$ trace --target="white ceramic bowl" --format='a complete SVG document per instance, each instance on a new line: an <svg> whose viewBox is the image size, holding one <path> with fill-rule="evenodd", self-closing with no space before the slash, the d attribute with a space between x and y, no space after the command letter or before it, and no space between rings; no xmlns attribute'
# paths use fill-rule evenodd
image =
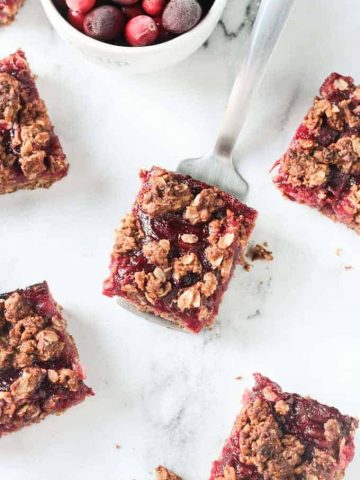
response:
<svg viewBox="0 0 360 480"><path fill-rule="evenodd" d="M65 20L58 11L51 0L41 0L44 9L50 21L54 28L62 38L78 49L87 57L95 61L105 63L116 66L130 72L150 72L166 68L176 64L192 54L207 40L216 26L224 10L227 0L215 0L211 9L197 26L188 32L164 43L151 46L141 47L129 47L110 45L91 38L78 31Z"/></svg>

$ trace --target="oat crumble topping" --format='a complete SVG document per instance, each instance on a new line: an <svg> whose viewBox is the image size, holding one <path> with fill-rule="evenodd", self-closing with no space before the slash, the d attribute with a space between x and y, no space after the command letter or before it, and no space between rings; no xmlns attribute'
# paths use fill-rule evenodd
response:
<svg viewBox="0 0 360 480"><path fill-rule="evenodd" d="M179 477L174 473L166 468L162 466L159 466L156 470L156 480L181 480L181 478Z"/></svg>
<svg viewBox="0 0 360 480"><path fill-rule="evenodd" d="M272 261L273 259L273 255L271 251L267 248L268 246L266 241L264 244L256 244L252 249L251 247L250 252L251 260L254 261Z"/></svg>

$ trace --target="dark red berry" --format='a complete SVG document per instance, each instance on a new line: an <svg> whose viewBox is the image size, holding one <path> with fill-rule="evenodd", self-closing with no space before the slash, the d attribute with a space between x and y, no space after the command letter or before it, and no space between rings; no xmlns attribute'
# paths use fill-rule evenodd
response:
<svg viewBox="0 0 360 480"><path fill-rule="evenodd" d="M315 137L316 142L320 145L324 147L328 147L328 146L336 141L339 136L339 132L335 130L326 124L321 127L320 128L316 136Z"/></svg>
<svg viewBox="0 0 360 480"><path fill-rule="evenodd" d="M166 0L143 0L142 5L143 8L146 13L152 16L156 16L160 15L163 11L166 5Z"/></svg>
<svg viewBox="0 0 360 480"><path fill-rule="evenodd" d="M125 21L121 10L113 6L104 5L106 6L98 7L91 11L85 16L84 23L84 32L89 36L98 40L107 41L113 40L120 36L123 30Z"/></svg>
<svg viewBox="0 0 360 480"><path fill-rule="evenodd" d="M83 25L84 25L85 14L83 13L72 10L68 10L67 19L72 26L78 30L82 32L84 31Z"/></svg>
<svg viewBox="0 0 360 480"><path fill-rule="evenodd" d="M55 5L60 8L65 8L67 7L66 0L54 0Z"/></svg>
<svg viewBox="0 0 360 480"><path fill-rule="evenodd" d="M182 34L191 29L198 23L202 15L202 9L197 0L170 0L163 13L162 20L164 28L170 32L178 34Z"/></svg>
<svg viewBox="0 0 360 480"><path fill-rule="evenodd" d="M155 22L151 17L144 15L140 15L129 20L125 28L125 38L129 45L134 46L145 46L150 45L155 42L157 38L159 33L158 28Z"/></svg>
<svg viewBox="0 0 360 480"><path fill-rule="evenodd" d="M122 11L124 15L127 19L130 19L140 15L142 15L145 13L140 5L134 5L132 6L125 6L121 8Z"/></svg>

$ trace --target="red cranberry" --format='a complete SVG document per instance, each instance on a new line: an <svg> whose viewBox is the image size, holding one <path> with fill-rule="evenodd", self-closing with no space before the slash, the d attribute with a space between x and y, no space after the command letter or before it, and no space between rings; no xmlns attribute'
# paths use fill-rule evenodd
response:
<svg viewBox="0 0 360 480"><path fill-rule="evenodd" d="M339 136L339 132L338 132L329 126L327 125L323 125L319 130L318 134L315 136L315 140L316 140L318 144L324 147L328 147L330 144L335 142Z"/></svg>
<svg viewBox="0 0 360 480"><path fill-rule="evenodd" d="M172 33L181 34L193 28L200 20L202 13L202 9L197 0L170 0L163 13L162 20L164 28Z"/></svg>
<svg viewBox="0 0 360 480"><path fill-rule="evenodd" d="M98 40L107 41L113 40L120 36L124 27L124 17L121 11L114 6L108 6L104 6L98 7L88 13L84 20L84 32L89 36Z"/></svg>
<svg viewBox="0 0 360 480"><path fill-rule="evenodd" d="M132 6L125 6L121 9L126 18L129 19L133 18L137 16L145 14L144 13L144 12L140 5L134 5Z"/></svg>
<svg viewBox="0 0 360 480"><path fill-rule="evenodd" d="M121 6L126 6L135 5L140 0L112 0L113 2L114 3Z"/></svg>
<svg viewBox="0 0 360 480"><path fill-rule="evenodd" d="M68 10L67 19L72 26L78 30L82 32L84 31L84 26L83 28L84 23L85 15L86 14L72 10Z"/></svg>
<svg viewBox="0 0 360 480"><path fill-rule="evenodd" d="M66 0L66 3L69 8L70 9L78 12L85 13L89 12L95 5L96 4L96 0Z"/></svg>
<svg viewBox="0 0 360 480"><path fill-rule="evenodd" d="M299 128L298 128L296 132L295 137L296 140L301 139L313 139L313 135L305 124L301 124Z"/></svg>
<svg viewBox="0 0 360 480"><path fill-rule="evenodd" d="M334 72L326 79L320 89L321 95L331 101L335 102L343 100L348 98L351 90L354 84L354 80L350 77L343 76L339 74Z"/></svg>
<svg viewBox="0 0 360 480"><path fill-rule="evenodd" d="M155 22L151 17L144 15L140 15L129 20L125 28L125 38L128 43L132 46L146 46L154 43L157 38L159 33L158 28Z"/></svg>
<svg viewBox="0 0 360 480"><path fill-rule="evenodd" d="M152 16L157 16L161 14L164 9L166 4L166 0L143 0L142 5L142 6L146 13Z"/></svg>

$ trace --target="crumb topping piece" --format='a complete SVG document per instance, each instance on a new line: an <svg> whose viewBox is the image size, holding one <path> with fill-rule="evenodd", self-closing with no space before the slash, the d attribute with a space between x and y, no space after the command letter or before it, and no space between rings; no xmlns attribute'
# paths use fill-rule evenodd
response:
<svg viewBox="0 0 360 480"><path fill-rule="evenodd" d="M124 253L129 252L134 250L138 247L138 243L144 236L139 223L135 216L133 214L129 214L122 218L120 226L116 231L114 250L118 253Z"/></svg>
<svg viewBox="0 0 360 480"><path fill-rule="evenodd" d="M268 246L266 241L264 244L257 244L252 248L250 252L252 262L253 261L272 261L273 259L273 255L271 251L267 248Z"/></svg>
<svg viewBox="0 0 360 480"><path fill-rule="evenodd" d="M152 217L165 214L166 213L179 211L189 204L193 197L193 195L188 185L179 181L172 175L164 169L157 169L152 178L151 188L145 192L140 203L141 209Z"/></svg>
<svg viewBox="0 0 360 480"><path fill-rule="evenodd" d="M181 478L171 471L166 468L162 466L158 466L156 470L156 480L181 480Z"/></svg>
<svg viewBox="0 0 360 480"><path fill-rule="evenodd" d="M195 224L209 221L213 212L224 206L224 201L221 197L219 190L213 187L214 188L208 188L203 190L198 194L187 208L184 214L184 218L190 221L191 224Z"/></svg>

